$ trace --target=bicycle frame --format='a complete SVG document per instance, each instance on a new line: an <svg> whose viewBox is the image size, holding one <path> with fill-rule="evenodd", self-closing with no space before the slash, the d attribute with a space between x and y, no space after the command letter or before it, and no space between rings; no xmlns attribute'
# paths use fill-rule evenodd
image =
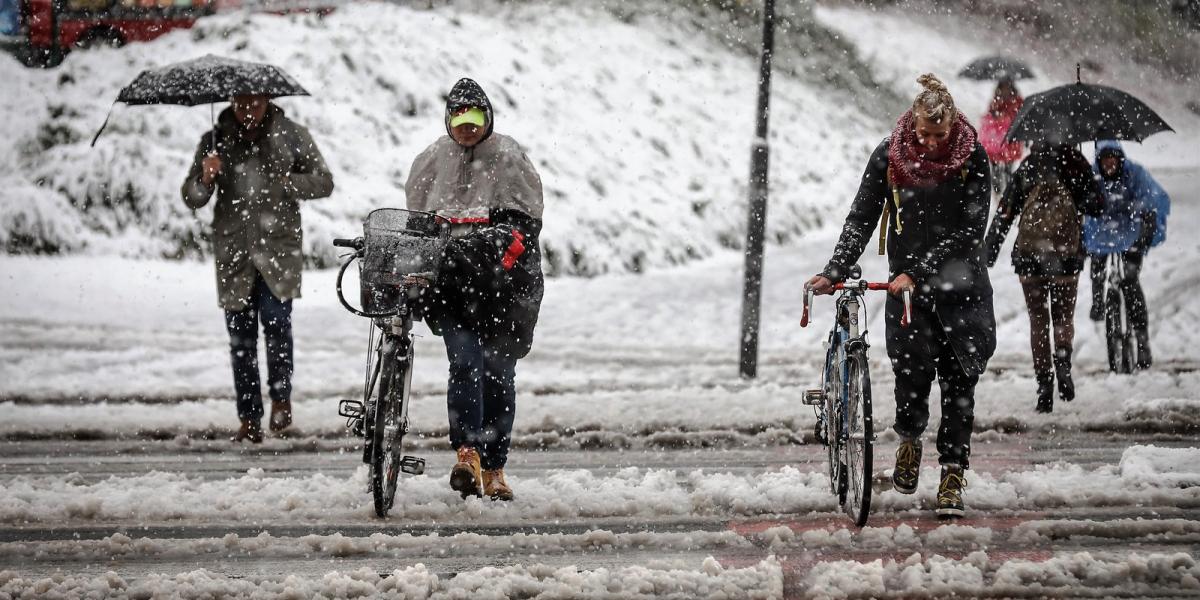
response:
<svg viewBox="0 0 1200 600"><path fill-rule="evenodd" d="M865 310L863 298L867 290L888 290L889 284L853 280L834 285L841 293L835 301L835 319L829 334L820 388L804 392L803 404L815 406L818 438L827 447L831 490L838 498L839 505L862 527L869 515L872 455L874 436L871 412L867 332L862 321ZM903 293L904 309L901 319L901 325L907 327L911 319L911 291L905 289ZM813 290L806 288L801 326L808 325ZM852 442L860 452L853 453Z"/></svg>
<svg viewBox="0 0 1200 600"><path fill-rule="evenodd" d="M400 472L416 475L424 473L425 459L402 454L402 440L409 430L410 385L412 372L414 315L411 303L415 289L427 285L433 278L433 273L417 273L404 276L395 283L376 283L385 289L395 288L395 305L378 313L369 313L352 306L343 295L342 278L349 265L364 254L363 238L352 240L335 240L335 246L352 248L356 251L343 264L337 276L336 289L338 297L345 308L351 312L371 319L362 402L343 399L339 404L338 414L347 418L347 424L355 435L364 438L362 462L369 464L368 491L374 497L376 514L384 518L394 503L397 478ZM378 342L374 340L376 328L381 332Z"/></svg>

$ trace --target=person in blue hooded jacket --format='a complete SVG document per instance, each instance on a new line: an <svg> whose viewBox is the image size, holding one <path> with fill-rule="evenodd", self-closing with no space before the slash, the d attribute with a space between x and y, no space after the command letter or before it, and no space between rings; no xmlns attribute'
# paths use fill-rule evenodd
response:
<svg viewBox="0 0 1200 600"><path fill-rule="evenodd" d="M1121 253L1125 263L1124 277L1120 284L1129 304L1129 317L1138 347L1137 368L1148 368L1151 363L1146 299L1139 280L1143 259L1150 248L1162 243L1166 236L1166 220L1169 213L1169 196L1144 167L1127 158L1119 141L1097 141L1094 171L1106 198L1104 214L1084 217L1084 244L1091 257L1092 302L1089 317L1096 322L1104 319L1103 291L1106 274L1106 261L1109 255Z"/></svg>

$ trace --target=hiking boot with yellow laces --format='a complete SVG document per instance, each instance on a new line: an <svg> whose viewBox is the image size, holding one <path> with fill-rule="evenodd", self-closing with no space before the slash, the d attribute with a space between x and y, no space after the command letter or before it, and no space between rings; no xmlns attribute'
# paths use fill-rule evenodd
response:
<svg viewBox="0 0 1200 600"><path fill-rule="evenodd" d="M481 465L479 453L475 448L465 446L458 449L457 454L457 462L451 470L450 479L450 487L461 494L465 498L471 495L482 496L481 483Z"/></svg>
<svg viewBox="0 0 1200 600"><path fill-rule="evenodd" d="M901 438L901 442L896 452L896 462L892 477L894 490L903 494L912 494L916 492L919 480L919 471L922 455L922 446L919 438Z"/></svg>
<svg viewBox="0 0 1200 600"><path fill-rule="evenodd" d="M503 469L496 469L492 470L484 470L482 474L483 476L484 494L488 497L494 500L511 501L513 498L513 492L506 482Z"/></svg>
<svg viewBox="0 0 1200 600"><path fill-rule="evenodd" d="M936 514L941 519L962 518L965 514L965 508L962 498L962 491L966 486L964 469L958 466L946 465L942 467L941 480L938 491Z"/></svg>

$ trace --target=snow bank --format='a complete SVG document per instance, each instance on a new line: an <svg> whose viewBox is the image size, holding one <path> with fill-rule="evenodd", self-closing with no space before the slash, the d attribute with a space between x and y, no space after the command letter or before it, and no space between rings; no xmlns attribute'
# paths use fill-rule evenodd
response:
<svg viewBox="0 0 1200 600"><path fill-rule="evenodd" d="M916 552L904 560L876 560L872 562L835 561L819 563L805 578L803 584L813 598L940 598L954 596L1023 597L1071 596L1085 588L1089 595L1143 596L1161 593L1166 590L1189 594L1200 592L1200 567L1189 554L1135 553L1129 556L1113 557L1085 552L1066 553L1043 560L1026 560L1003 557L991 558L985 551L976 551L958 560L936 555L927 558Z"/></svg>
<svg viewBox="0 0 1200 600"><path fill-rule="evenodd" d="M191 30L173 32L150 43L71 55L58 70L31 70L0 56L0 79L21 92L0 98L0 110L11 117L0 124L0 137L8 141L0 156L0 245L12 252L64 251L146 257L207 255L211 205L194 215L179 201L179 185L210 117L208 108L117 106L96 148L87 147L118 90L142 70L210 53L281 65L314 95L279 100L289 115L310 128L333 172L337 188L332 198L304 203L305 253L326 266L335 258L330 239L354 234L370 208L404 205L403 184L413 157L444 131L442 94L462 75L477 78L496 104L497 129L522 142L543 178L547 198L543 244L548 272L590 275L681 263L742 243L746 218L746 178L754 117L757 62L751 54L733 50L706 28L720 25L671 13L620 19L603 7L581 3L482 3L477 11L443 5L427 11L384 3L355 3L321 20L312 16L226 15L203 19ZM849 102L831 101L830 92L783 71L774 79L771 242L783 241L822 223L829 207L851 194L880 126ZM819 113L822 140L801 134Z"/></svg>
<svg viewBox="0 0 1200 600"><path fill-rule="evenodd" d="M390 535L378 533L365 537L346 536L339 533L328 535L308 535L296 538L273 536L265 531L257 535L243 537L231 532L219 538L184 539L134 538L120 532L99 540L0 543L0 555L14 561L31 556L41 561L69 559L101 562L119 558L128 561L153 557L159 559L199 559L203 557L237 557L241 559L293 559L319 557L339 558L356 557L418 558L438 555L459 557L492 556L504 553L570 554L580 552L691 551L754 547L749 541L733 531L643 532L618 533L597 528L581 534L536 534L488 535L466 533L444 536L434 533L427 535Z"/></svg>
<svg viewBox="0 0 1200 600"><path fill-rule="evenodd" d="M538 564L483 569L446 576L432 573L422 564L381 574L371 569L269 578L259 577L233 578L202 569L175 575L152 575L129 581L112 572L97 576L57 576L39 579L24 578L11 571L0 572L0 593L7 597L110 598L189 597L251 598L274 597L305 598L338 598L361 597L407 599L438 599L461 598L498 599L518 597L593 598L680 598L767 599L783 597L782 568L773 557L750 567L727 569L710 557L695 569L677 565L639 566L581 571L573 567L554 567Z"/></svg>
<svg viewBox="0 0 1200 600"><path fill-rule="evenodd" d="M443 522L473 523L610 518L665 518L720 515L741 516L837 511L824 472L804 472L790 466L764 473L732 473L714 469L688 471L629 467L604 476L587 470L548 470L533 477L514 475L510 478L520 493L512 503L497 503L471 498L464 501L437 476L426 475L401 478L394 514L413 523ZM298 523L363 519L373 511L366 490L366 467L360 467L350 475L268 476L261 468L253 468L240 477L209 479L203 476L153 471L144 475L93 480L83 475L14 475L0 492L0 523L223 522ZM1027 510L1074 507L1200 506L1200 487L1178 488L1171 479L1130 480L1115 466L1086 469L1071 464L1009 471L999 475L968 471L966 501L970 510ZM922 469L921 485L915 495L877 494L872 507L879 512L925 511L936 504L937 468ZM930 535L929 544L983 546L989 542L991 531L959 527Z"/></svg>
<svg viewBox="0 0 1200 600"><path fill-rule="evenodd" d="M1186 488L1200 486L1200 448L1166 448L1150 445L1129 447L1123 452L1119 466L1122 478L1132 483L1157 486Z"/></svg>

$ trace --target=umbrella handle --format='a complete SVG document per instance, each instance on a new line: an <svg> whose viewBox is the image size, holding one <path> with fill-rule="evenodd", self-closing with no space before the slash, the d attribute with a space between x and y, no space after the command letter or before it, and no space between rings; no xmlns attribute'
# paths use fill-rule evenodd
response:
<svg viewBox="0 0 1200 600"><path fill-rule="evenodd" d="M91 142L90 147L94 147L97 141L101 134L105 129L110 118L113 110L115 107L116 102L109 106L111 107L106 115L105 119L101 126L94 136Z"/></svg>

